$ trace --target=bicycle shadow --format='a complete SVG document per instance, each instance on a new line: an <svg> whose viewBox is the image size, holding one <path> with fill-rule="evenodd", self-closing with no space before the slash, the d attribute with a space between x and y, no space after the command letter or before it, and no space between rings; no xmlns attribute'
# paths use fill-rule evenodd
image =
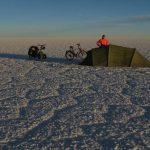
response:
<svg viewBox="0 0 150 150"><path fill-rule="evenodd" d="M64 56L64 58L60 57L48 57L46 61L51 63L55 63L66 64L79 64L81 61L77 59L71 60L72 61L67 60Z"/></svg>
<svg viewBox="0 0 150 150"><path fill-rule="evenodd" d="M65 58L61 57L50 57L48 56L46 60L43 61L46 62L51 63L66 64L79 64L80 62L80 61L76 59L71 61L68 60L64 57ZM39 61L41 60L35 59L29 59L28 55L20 54L16 54L6 53L2 53L4 54L0 54L0 58L14 59L19 60L35 61Z"/></svg>
<svg viewBox="0 0 150 150"><path fill-rule="evenodd" d="M1 55L0 53L0 58L14 59L27 60L28 58L28 56L27 55L19 54L3 53Z"/></svg>

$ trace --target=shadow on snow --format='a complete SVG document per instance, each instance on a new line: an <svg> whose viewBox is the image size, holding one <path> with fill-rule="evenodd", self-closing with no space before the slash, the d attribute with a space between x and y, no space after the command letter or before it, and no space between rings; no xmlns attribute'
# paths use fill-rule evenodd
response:
<svg viewBox="0 0 150 150"><path fill-rule="evenodd" d="M64 56L64 58L58 57L47 57L47 58L48 59L44 60L41 61L53 63L68 64L79 64L80 62L81 61L76 59L71 61L67 60ZM35 58L29 59L28 55L18 54L12 54L2 53L4 54L0 54L0 58L5 58L12 59L21 60L40 61L39 59L33 59Z"/></svg>

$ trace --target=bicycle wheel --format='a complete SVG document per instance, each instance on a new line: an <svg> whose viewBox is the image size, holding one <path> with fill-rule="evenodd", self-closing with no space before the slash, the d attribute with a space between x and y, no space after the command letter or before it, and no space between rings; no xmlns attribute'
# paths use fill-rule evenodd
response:
<svg viewBox="0 0 150 150"><path fill-rule="evenodd" d="M40 52L37 56L38 58L38 59L42 60L43 56Z"/></svg>
<svg viewBox="0 0 150 150"><path fill-rule="evenodd" d="M78 57L81 59L85 59L87 57L87 53L84 51L82 51L78 53Z"/></svg>
<svg viewBox="0 0 150 150"><path fill-rule="evenodd" d="M43 59L46 59L47 58L46 54L43 54Z"/></svg>
<svg viewBox="0 0 150 150"><path fill-rule="evenodd" d="M65 57L69 60L73 60L74 58L74 53L71 51L66 51Z"/></svg>

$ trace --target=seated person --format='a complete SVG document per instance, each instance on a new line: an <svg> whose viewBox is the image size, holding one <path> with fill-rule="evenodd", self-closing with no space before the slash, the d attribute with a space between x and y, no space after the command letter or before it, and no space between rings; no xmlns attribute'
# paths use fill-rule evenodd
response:
<svg viewBox="0 0 150 150"><path fill-rule="evenodd" d="M109 46L109 41L107 40L105 35L102 35L102 38L98 40L96 44L100 47L104 47L102 46L106 47Z"/></svg>

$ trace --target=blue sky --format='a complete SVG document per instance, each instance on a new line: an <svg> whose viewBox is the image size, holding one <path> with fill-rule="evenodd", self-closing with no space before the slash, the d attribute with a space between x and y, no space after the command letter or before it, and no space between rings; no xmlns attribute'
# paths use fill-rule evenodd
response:
<svg viewBox="0 0 150 150"><path fill-rule="evenodd" d="M150 37L150 10L149 8L150 4L150 0L102 0L40 0L0 0L0 37L75 37L73 36L82 37L89 37L96 36L103 33L108 34L112 36L131 36L135 37L139 36L146 37Z"/></svg>

